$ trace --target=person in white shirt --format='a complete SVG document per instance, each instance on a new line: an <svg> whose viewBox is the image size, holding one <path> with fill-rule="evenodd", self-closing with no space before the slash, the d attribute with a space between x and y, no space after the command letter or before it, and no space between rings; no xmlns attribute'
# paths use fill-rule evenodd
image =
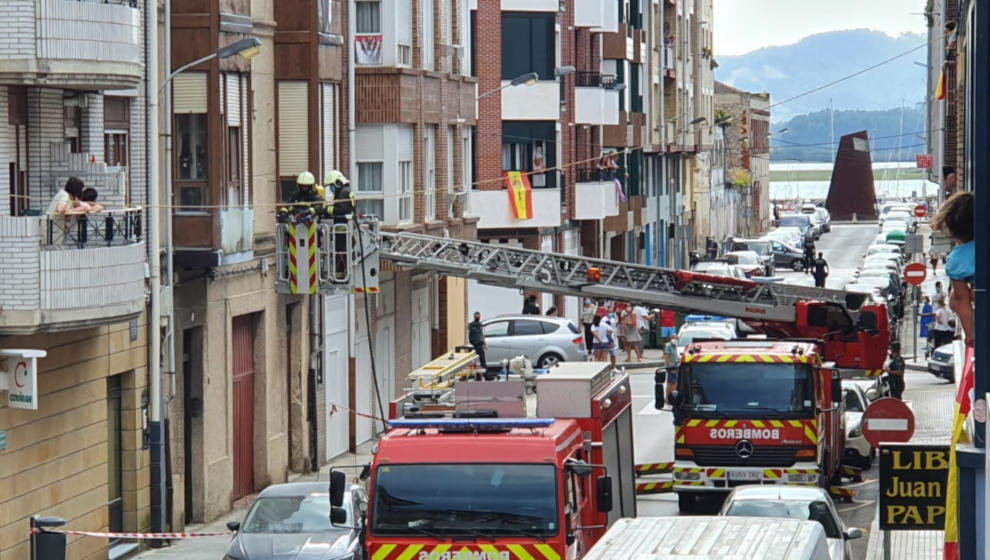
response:
<svg viewBox="0 0 990 560"><path fill-rule="evenodd" d="M954 337L954 326L950 324L952 317L952 313L945 304L945 294L939 294L935 296L934 317L934 324L932 325L934 346L938 348L951 342Z"/></svg>
<svg viewBox="0 0 990 560"><path fill-rule="evenodd" d="M640 333L639 350L639 354L642 358L644 349L646 336L649 331L649 322L654 320L654 314L650 313L646 308L641 305L636 305L633 309L637 315L639 332Z"/></svg>

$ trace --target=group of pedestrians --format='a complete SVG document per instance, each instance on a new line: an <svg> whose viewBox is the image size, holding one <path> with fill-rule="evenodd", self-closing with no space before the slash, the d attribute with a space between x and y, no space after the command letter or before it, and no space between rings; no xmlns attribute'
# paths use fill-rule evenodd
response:
<svg viewBox="0 0 990 560"><path fill-rule="evenodd" d="M633 305L601 301L596 302L586 298L581 315L581 321L584 328L586 344L595 361L610 361L614 367L616 363L617 350L622 349L626 352L626 362L632 362L634 353L638 362L643 361L644 336L649 332L649 322L655 318L655 314L641 305Z"/></svg>

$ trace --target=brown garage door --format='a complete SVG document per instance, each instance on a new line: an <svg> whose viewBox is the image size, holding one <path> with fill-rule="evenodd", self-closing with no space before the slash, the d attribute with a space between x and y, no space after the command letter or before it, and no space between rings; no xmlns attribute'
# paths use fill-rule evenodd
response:
<svg viewBox="0 0 990 560"><path fill-rule="evenodd" d="M233 486L234 500L254 491L253 465L253 454L254 356L254 315L243 315L234 318L232 331L233 357L233 458L234 482Z"/></svg>

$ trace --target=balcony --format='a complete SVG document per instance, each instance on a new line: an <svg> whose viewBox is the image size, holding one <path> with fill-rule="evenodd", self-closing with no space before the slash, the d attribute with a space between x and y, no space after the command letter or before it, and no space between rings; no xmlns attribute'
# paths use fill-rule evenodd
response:
<svg viewBox="0 0 990 560"><path fill-rule="evenodd" d="M635 59L635 43L633 37L633 29L627 23L623 23L618 26L617 32L603 34L602 58L606 59L627 60L631 61Z"/></svg>
<svg viewBox="0 0 990 560"><path fill-rule="evenodd" d="M598 0L576 0L574 11L574 23L575 27L588 27L593 32L616 32L618 29L618 3Z"/></svg>
<svg viewBox="0 0 990 560"><path fill-rule="evenodd" d="M5 39L0 46L0 82L96 90L136 88L143 78L142 53L141 13L134 1L114 0L105 2L66 0L37 0L37 2L19 2L14 6L7 6L0 10L0 29L4 30Z"/></svg>
<svg viewBox="0 0 990 560"><path fill-rule="evenodd" d="M554 188L533 188L532 193L532 199L534 214L533 218L525 220L516 219L513 215L507 190L472 190L469 196L468 215L480 218L476 226L481 229L557 227L561 225L561 190Z"/></svg>
<svg viewBox="0 0 990 560"><path fill-rule="evenodd" d="M507 87L501 91L502 115L502 120L543 121L555 121L560 119L560 93L558 81L540 81L528 87ZM503 80L501 85L505 86L511 82Z"/></svg>
<svg viewBox="0 0 990 560"><path fill-rule="evenodd" d="M130 320L141 313L145 304L146 253L142 235L142 215L139 209L104 212L77 218L75 222L67 226L63 218L0 216L0 260L10 265L0 277L0 336L79 329Z"/></svg>
<svg viewBox="0 0 990 560"><path fill-rule="evenodd" d="M575 208L573 218L579 220L599 220L618 215L619 211L619 197L615 186L613 174L605 170L599 170L593 165L576 169L578 176L575 191Z"/></svg>
<svg viewBox="0 0 990 560"><path fill-rule="evenodd" d="M619 121L619 92L616 88L616 80L614 75L603 75L592 72L582 72L577 74L575 93L575 122L580 124L601 125L616 125Z"/></svg>
<svg viewBox="0 0 990 560"><path fill-rule="evenodd" d="M676 79L674 46L670 45L665 45L662 50L663 68L664 78Z"/></svg>

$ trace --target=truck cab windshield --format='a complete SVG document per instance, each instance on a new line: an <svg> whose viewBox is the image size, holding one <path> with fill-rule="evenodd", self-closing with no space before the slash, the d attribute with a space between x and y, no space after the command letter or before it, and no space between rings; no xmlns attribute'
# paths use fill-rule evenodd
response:
<svg viewBox="0 0 990 560"><path fill-rule="evenodd" d="M544 538L558 534L557 480L554 465L528 464L402 464L378 466L373 493L372 532L381 535L430 535L439 537L492 538L510 535Z"/></svg>
<svg viewBox="0 0 990 560"><path fill-rule="evenodd" d="M680 386L684 394L684 410L701 414L712 413L720 417L735 415L746 416L752 415L765 416L769 414L785 417L802 417L814 408L814 387L811 367L803 364L707 363L682 364L680 371Z"/></svg>

